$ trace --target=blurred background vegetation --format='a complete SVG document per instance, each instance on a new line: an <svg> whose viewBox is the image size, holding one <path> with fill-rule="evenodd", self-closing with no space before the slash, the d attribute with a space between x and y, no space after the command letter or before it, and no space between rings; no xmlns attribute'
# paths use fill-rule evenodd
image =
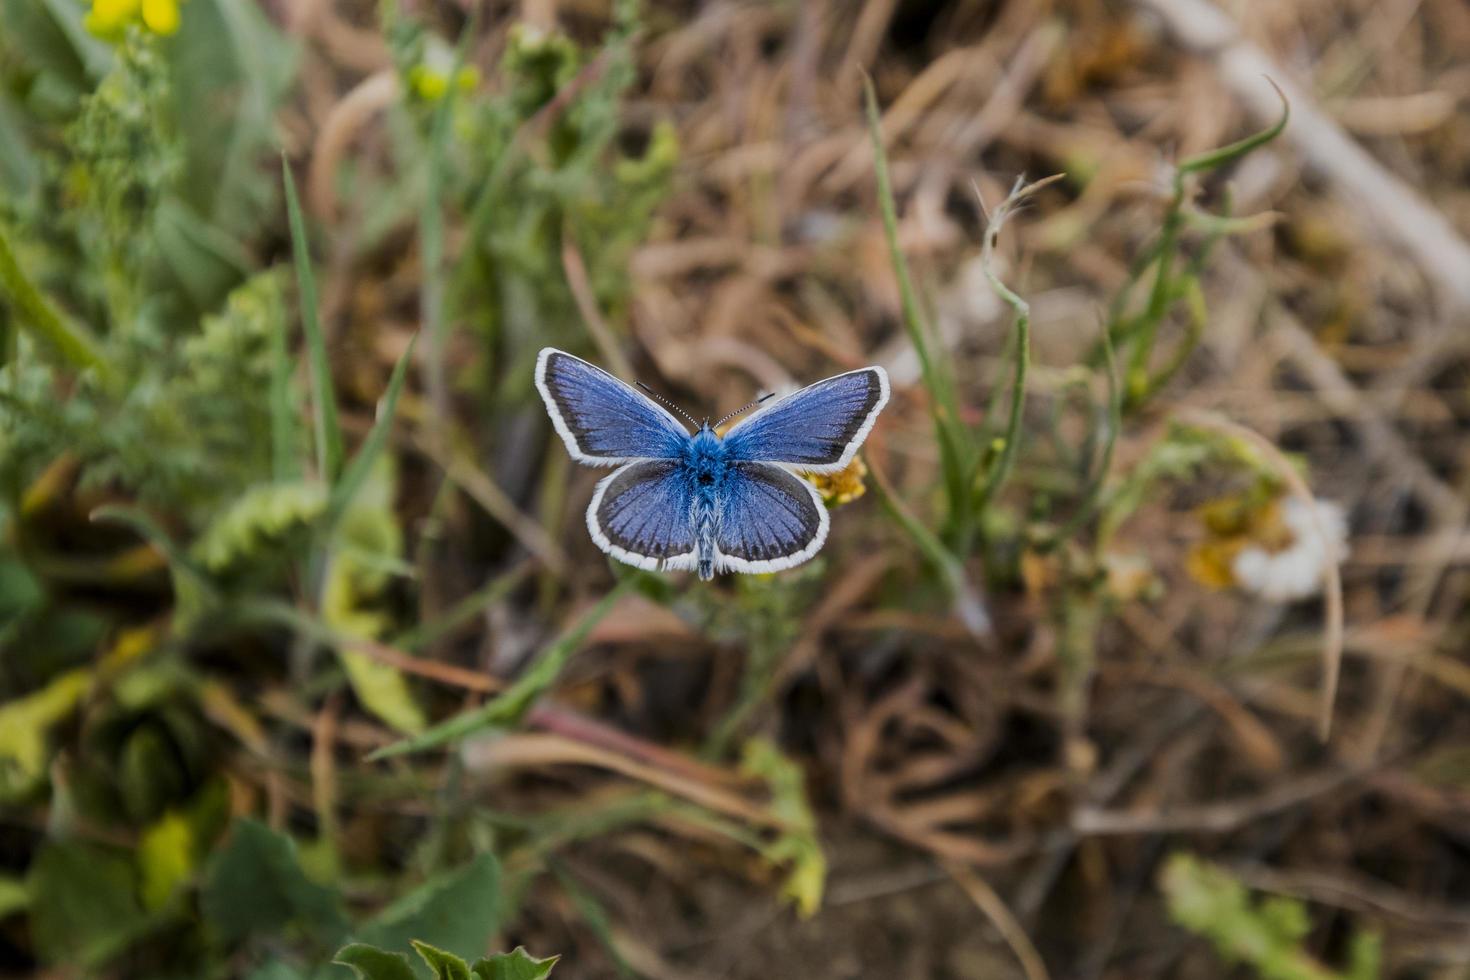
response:
<svg viewBox="0 0 1470 980"><path fill-rule="evenodd" d="M481 977L571 977L1470 977L1470 331L1470 11L1461 0L705 0L363 0L0 0L0 974L67 977L448 978L472 968ZM888 367L896 393L858 464L818 483L835 513L832 538L815 561L779 575L700 582L609 565L581 521L595 475L569 462L530 382L537 350L566 348L712 415L771 391L874 362Z"/></svg>

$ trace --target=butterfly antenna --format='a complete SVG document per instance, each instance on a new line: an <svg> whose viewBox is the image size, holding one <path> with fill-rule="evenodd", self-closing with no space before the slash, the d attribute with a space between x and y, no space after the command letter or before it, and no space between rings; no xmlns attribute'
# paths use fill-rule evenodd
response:
<svg viewBox="0 0 1470 980"><path fill-rule="evenodd" d="M735 417L763 403L773 397L776 393L772 392L766 394L744 406L728 414L715 423L713 427L718 428L726 422Z"/></svg>
<svg viewBox="0 0 1470 980"><path fill-rule="evenodd" d="M653 399L671 409L689 421L697 430L701 425L683 409L659 394L639 380L635 384Z"/></svg>

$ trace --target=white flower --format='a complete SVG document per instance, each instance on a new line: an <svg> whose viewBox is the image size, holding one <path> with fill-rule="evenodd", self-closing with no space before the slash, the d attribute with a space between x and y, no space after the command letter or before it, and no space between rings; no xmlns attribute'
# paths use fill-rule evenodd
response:
<svg viewBox="0 0 1470 980"><path fill-rule="evenodd" d="M1292 534L1292 541L1286 548L1274 551L1252 543L1236 555L1231 567L1235 580L1241 587L1270 601L1286 602L1307 598L1320 592L1328 561L1341 562L1346 555L1347 524L1345 515L1340 505L1330 501L1317 500L1315 518L1310 507L1298 498L1290 497L1282 504L1282 522Z"/></svg>

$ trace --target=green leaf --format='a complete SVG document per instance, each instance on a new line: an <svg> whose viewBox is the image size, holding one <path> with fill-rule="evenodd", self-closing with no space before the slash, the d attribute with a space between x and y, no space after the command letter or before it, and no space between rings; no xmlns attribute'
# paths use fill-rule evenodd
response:
<svg viewBox="0 0 1470 980"><path fill-rule="evenodd" d="M0 920L15 912L26 908L30 902L30 893L24 881L18 878L0 875Z"/></svg>
<svg viewBox="0 0 1470 980"><path fill-rule="evenodd" d="M765 739L752 739L745 744L741 764L742 772L767 781L772 798L771 808L784 828L777 838L762 849L766 860L789 866L789 870L782 893L795 904L799 915L807 919L820 908L824 890L827 865L816 834L817 824L806 795L802 768L781 752L775 744Z"/></svg>
<svg viewBox="0 0 1470 980"><path fill-rule="evenodd" d="M44 297L21 268L4 235L0 232L0 296L14 312L21 326L29 329L37 339L75 369L94 369L100 378L111 379L112 371L100 356L93 340L84 333L68 324L48 299Z"/></svg>
<svg viewBox="0 0 1470 980"><path fill-rule="evenodd" d="M483 853L465 867L430 880L391 905L358 931L360 940L387 950L408 950L412 941L421 940L435 947L470 956L483 952L499 924L500 868L494 854Z"/></svg>
<svg viewBox="0 0 1470 980"><path fill-rule="evenodd" d="M350 967L361 980L417 980L417 976L411 966L408 957L403 954L388 952L364 943L354 943L341 948L332 962Z"/></svg>
<svg viewBox="0 0 1470 980"><path fill-rule="evenodd" d="M340 938L348 929L339 894L308 879L300 866L293 840L252 819L238 821L229 842L217 853L208 870L201 897L203 914L226 942L235 942L253 933L273 933L290 924L298 924L325 941Z"/></svg>
<svg viewBox="0 0 1470 980"><path fill-rule="evenodd" d="M32 791L44 781L49 758L47 738L50 729L71 714L90 685L90 673L83 669L62 674L38 691L0 706L0 801L16 801Z"/></svg>
<svg viewBox="0 0 1470 980"><path fill-rule="evenodd" d="M463 959L419 941L415 941L411 944L432 970L435 980L471 980L467 965Z"/></svg>
<svg viewBox="0 0 1470 980"><path fill-rule="evenodd" d="M138 843L137 861L141 878L140 892L145 909L154 910L162 908L194 871L197 850L194 830L187 815L178 811L170 811L143 832Z"/></svg>
<svg viewBox="0 0 1470 980"><path fill-rule="evenodd" d="M351 502L338 519L331 553L323 574L320 601L321 617L339 636L375 640L384 636L393 620L383 607L388 568L401 556L403 535L392 506L396 489L391 456L378 455L370 471L359 480ZM366 708L400 732L417 735L428 725L404 675L396 668L372 659L347 645L337 645L337 652L357 698Z"/></svg>
<svg viewBox="0 0 1470 980"><path fill-rule="evenodd" d="M319 477L329 483L335 482L343 457L343 446L326 344L319 317L319 304L305 223L289 164L283 157L282 167L298 285L300 310L311 370L313 410Z"/></svg>
<svg viewBox="0 0 1470 980"><path fill-rule="evenodd" d="M238 565L246 564L278 545L294 531L304 529L326 510L328 497L325 488L317 482L263 483L247 489L206 527L191 549L191 556L214 575L226 572Z"/></svg>
<svg viewBox="0 0 1470 980"><path fill-rule="evenodd" d="M30 927L36 951L42 962L94 964L111 957L150 924L137 900L134 866L127 852L82 842L54 841L44 844L29 870L28 883L31 904Z"/></svg>
<svg viewBox="0 0 1470 980"><path fill-rule="evenodd" d="M474 964L471 973L479 980L543 980L548 976L560 958L558 955L540 959L530 956L523 947L518 947L511 952L495 955L481 960Z"/></svg>

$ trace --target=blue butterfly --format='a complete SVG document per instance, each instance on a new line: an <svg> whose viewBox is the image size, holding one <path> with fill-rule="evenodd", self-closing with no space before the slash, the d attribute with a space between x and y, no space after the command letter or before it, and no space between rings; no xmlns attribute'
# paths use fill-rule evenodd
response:
<svg viewBox="0 0 1470 980"><path fill-rule="evenodd" d="M707 419L692 436L685 425L659 404L598 367L559 350L547 348L539 353L534 379L554 425L575 460L587 465L619 467L597 484L586 516L589 532L599 547L616 559L643 569L696 570L704 581L723 571L762 573L786 569L810 559L823 545L829 529L829 513L816 489L793 472L834 473L850 464L889 398L889 382L883 367L870 367L831 377L768 403L720 437Z"/></svg>

